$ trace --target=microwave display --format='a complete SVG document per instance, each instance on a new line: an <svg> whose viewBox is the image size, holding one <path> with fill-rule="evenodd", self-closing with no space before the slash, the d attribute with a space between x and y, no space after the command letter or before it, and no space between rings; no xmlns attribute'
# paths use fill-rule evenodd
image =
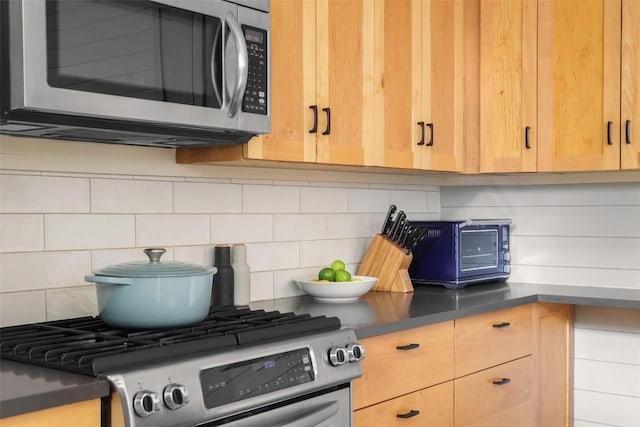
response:
<svg viewBox="0 0 640 427"><path fill-rule="evenodd" d="M495 268L498 266L498 230L494 229L484 230L466 230L462 229L460 236L460 250L461 254L460 263L460 271L470 271Z"/></svg>
<svg viewBox="0 0 640 427"><path fill-rule="evenodd" d="M47 32L47 78L50 86L65 89L216 108L221 108L223 102L222 93L222 22L219 18L143 0L110 1L78 0L74 2L55 0L46 2Z"/></svg>

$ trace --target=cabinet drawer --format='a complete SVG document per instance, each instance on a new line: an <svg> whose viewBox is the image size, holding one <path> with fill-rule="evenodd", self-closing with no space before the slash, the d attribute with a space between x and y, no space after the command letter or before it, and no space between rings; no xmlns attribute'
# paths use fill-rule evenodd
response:
<svg viewBox="0 0 640 427"><path fill-rule="evenodd" d="M455 401L454 405L456 426L473 427L509 427L513 426L526 427L535 425L534 398L533 356L529 356L466 376L455 380L454 385ZM494 384L500 380L504 384Z"/></svg>
<svg viewBox="0 0 640 427"><path fill-rule="evenodd" d="M453 379L453 322L444 322L437 324L360 340L365 347L366 356L363 362L363 376L354 381L354 408L357 409Z"/></svg>
<svg viewBox="0 0 640 427"><path fill-rule="evenodd" d="M354 427L369 427L374 426L397 427L426 426L453 427L454 423L453 416L453 380L445 383L431 387L359 410L354 412Z"/></svg>
<svg viewBox="0 0 640 427"><path fill-rule="evenodd" d="M460 377L493 366L532 354L533 341L532 330L532 305L530 304L460 319L455 321L455 376Z"/></svg>

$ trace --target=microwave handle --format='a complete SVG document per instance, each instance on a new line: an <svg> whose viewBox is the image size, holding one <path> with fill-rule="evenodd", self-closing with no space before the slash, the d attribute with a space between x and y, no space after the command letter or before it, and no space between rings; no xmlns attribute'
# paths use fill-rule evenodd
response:
<svg viewBox="0 0 640 427"><path fill-rule="evenodd" d="M230 13L228 13L225 18L226 22L230 29L231 34L235 40L238 53L237 63L238 67L234 89L227 113L228 118L232 118L237 114L246 88L248 77L248 51L242 30L236 18Z"/></svg>

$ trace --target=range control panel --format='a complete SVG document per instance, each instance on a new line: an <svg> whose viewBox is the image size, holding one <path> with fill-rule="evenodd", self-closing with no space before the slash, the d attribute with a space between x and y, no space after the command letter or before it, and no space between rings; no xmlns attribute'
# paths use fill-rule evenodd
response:
<svg viewBox="0 0 640 427"><path fill-rule="evenodd" d="M242 111L257 114L267 115L267 95L267 31L258 28L242 25L242 27L248 51L248 79L245 93L242 105Z"/></svg>

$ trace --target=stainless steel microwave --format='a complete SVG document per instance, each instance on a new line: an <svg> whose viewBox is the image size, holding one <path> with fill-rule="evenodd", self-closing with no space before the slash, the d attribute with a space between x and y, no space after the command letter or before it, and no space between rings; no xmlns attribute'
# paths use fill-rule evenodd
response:
<svg viewBox="0 0 640 427"><path fill-rule="evenodd" d="M512 221L508 219L484 219L478 220L429 221L410 221L413 226L426 229L425 238L412 250L413 256L409 269L409 274L413 283L442 285L448 288L457 289L473 283L496 281L505 281L510 275L510 225Z"/></svg>
<svg viewBox="0 0 640 427"><path fill-rule="evenodd" d="M14 0L0 2L2 21L0 117L0 132L16 135L87 141L173 147L242 143L258 134L270 132L270 31L269 0Z"/></svg>

